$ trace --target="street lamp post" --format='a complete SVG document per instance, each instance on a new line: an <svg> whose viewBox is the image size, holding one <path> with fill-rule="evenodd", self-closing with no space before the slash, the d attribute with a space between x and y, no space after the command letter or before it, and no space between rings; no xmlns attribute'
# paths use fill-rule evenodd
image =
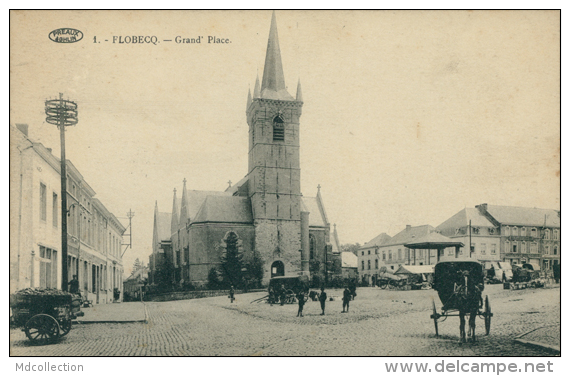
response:
<svg viewBox="0 0 570 376"><path fill-rule="evenodd" d="M46 121L51 124L59 126L60 131L61 153L61 219L62 223L61 244L62 276L62 291L68 291L68 264L67 259L68 255L67 238L67 210L66 167L65 144L65 127L77 124L78 120L77 114L77 103L63 99L63 94L59 93L59 99L50 100L46 100L45 105Z"/></svg>

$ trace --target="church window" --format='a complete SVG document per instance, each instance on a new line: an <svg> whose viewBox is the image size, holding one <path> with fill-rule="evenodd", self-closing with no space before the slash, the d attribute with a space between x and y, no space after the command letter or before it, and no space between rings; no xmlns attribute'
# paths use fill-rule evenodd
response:
<svg viewBox="0 0 570 376"><path fill-rule="evenodd" d="M274 118L273 123L273 141L284 141L284 122L282 118L279 115Z"/></svg>
<svg viewBox="0 0 570 376"><path fill-rule="evenodd" d="M316 246L315 243L315 239L313 235L309 235L310 249L310 260L312 260L314 259L314 255Z"/></svg>

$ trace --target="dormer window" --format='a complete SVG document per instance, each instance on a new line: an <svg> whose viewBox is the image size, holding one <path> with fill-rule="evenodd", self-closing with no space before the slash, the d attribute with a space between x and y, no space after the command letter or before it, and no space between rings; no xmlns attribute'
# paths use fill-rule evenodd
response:
<svg viewBox="0 0 570 376"><path fill-rule="evenodd" d="M279 115L274 118L273 123L273 141L284 141L284 122L280 115Z"/></svg>

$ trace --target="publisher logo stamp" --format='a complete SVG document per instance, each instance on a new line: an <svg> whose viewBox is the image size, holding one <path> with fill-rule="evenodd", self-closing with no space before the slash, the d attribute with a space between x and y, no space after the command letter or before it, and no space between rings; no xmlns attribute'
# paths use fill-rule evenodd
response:
<svg viewBox="0 0 570 376"><path fill-rule="evenodd" d="M55 30L54 30L49 33L49 39L57 43L74 43L79 41L83 38L83 34L80 30L69 28L60 28Z"/></svg>

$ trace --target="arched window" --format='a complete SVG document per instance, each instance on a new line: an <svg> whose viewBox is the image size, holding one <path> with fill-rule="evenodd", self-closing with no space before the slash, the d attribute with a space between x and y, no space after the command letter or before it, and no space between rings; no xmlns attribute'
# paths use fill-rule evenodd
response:
<svg viewBox="0 0 570 376"><path fill-rule="evenodd" d="M316 243L314 236L311 234L309 235L310 249L310 260L313 260L315 255Z"/></svg>
<svg viewBox="0 0 570 376"><path fill-rule="evenodd" d="M284 122L280 115L277 115L273 120L273 141L284 141Z"/></svg>

